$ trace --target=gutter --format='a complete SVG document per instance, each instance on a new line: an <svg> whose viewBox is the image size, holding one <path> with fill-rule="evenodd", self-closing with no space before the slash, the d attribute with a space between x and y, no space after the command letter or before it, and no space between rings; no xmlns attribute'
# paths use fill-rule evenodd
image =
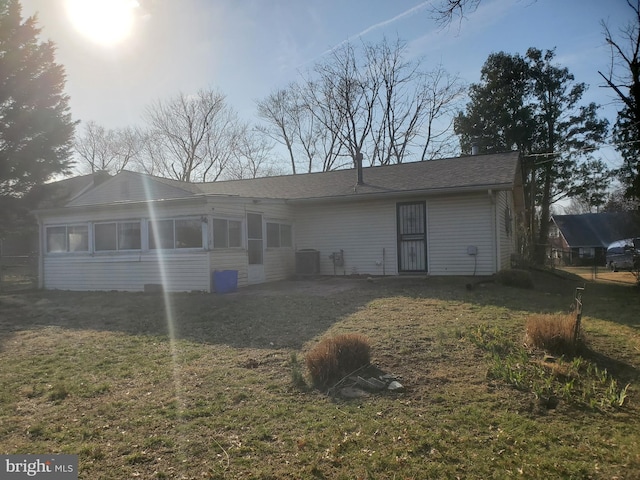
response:
<svg viewBox="0 0 640 480"><path fill-rule="evenodd" d="M477 185L466 187L452 187L434 188L426 190L421 189L415 190L396 190L379 193L370 193L348 194L333 196L299 198L283 199L288 203L293 204L302 203L310 203L352 200L353 199L371 199L393 197L430 196L434 196L450 194L465 193L486 192L489 190L494 190L498 191L505 190L511 191L515 187L511 182L504 184Z"/></svg>
<svg viewBox="0 0 640 480"><path fill-rule="evenodd" d="M182 197L165 199L132 201L114 202L110 203L94 204L71 205L49 209L40 209L34 210L31 212L37 216L42 214L46 215L50 214L63 213L74 210L93 209L99 210L106 209L111 209L115 207L121 207L125 208L138 206L142 206L154 204L171 203L198 203L205 204L207 200L207 195L198 195L191 197Z"/></svg>

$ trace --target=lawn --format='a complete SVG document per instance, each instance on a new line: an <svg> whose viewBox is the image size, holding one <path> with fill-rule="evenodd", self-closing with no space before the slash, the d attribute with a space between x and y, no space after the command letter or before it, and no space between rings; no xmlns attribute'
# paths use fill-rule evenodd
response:
<svg viewBox="0 0 640 480"><path fill-rule="evenodd" d="M640 478L640 294L632 286L619 282L584 279L572 274L536 272L532 291L484 282L469 290L470 278L339 278L277 284L226 295L128 293L16 292L0 294L0 453L78 453L81 479L291 479L558 478ZM340 399L293 382L295 369L304 367L304 354L326 336L351 332L367 335L372 345L372 362L380 369L399 377L405 392L375 394L355 400ZM544 352L523 349L524 327L528 315L568 311L576 287L585 285L583 326L589 347L576 358L544 359Z"/></svg>

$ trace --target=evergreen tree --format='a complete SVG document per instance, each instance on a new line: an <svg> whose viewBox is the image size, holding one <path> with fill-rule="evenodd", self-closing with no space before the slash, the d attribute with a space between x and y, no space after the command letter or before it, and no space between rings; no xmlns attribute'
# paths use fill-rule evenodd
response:
<svg viewBox="0 0 640 480"><path fill-rule="evenodd" d="M40 33L35 16L22 21L21 6L18 0L0 0L0 223L5 229L23 215L26 207L24 198L35 186L43 184L54 175L66 172L70 166L70 154L75 124L72 120L68 105L68 96L64 94L65 73L63 67L55 62L55 45L51 42L40 42L38 38Z"/></svg>
<svg viewBox="0 0 640 480"><path fill-rule="evenodd" d="M608 121L597 117L597 105L593 103L586 106L578 106L587 86L583 83L574 83L574 77L567 69L551 63L556 53L552 50L542 51L531 47L527 52L533 87L533 100L536 105L536 133L534 140L537 150L545 154L539 170L541 179L540 224L535 260L543 264L549 233L551 205L562 198L585 194L588 184L579 184L579 159L589 158L589 153L604 141L608 127Z"/></svg>
<svg viewBox="0 0 640 480"><path fill-rule="evenodd" d="M597 105L580 106L580 101L586 88L586 84L574 82L574 77L567 69L552 63L555 55L553 49L546 52L530 47L525 57L501 53L491 55L483 67L481 82L471 88L471 101L467 106L467 112L457 115L455 130L460 139L463 151L468 150L472 137L486 143L480 147L489 152L519 148L525 157L524 170L526 179L529 237L537 246L534 261L543 262L548 237L551 205L562 198L576 196L592 198L589 189L601 184L589 175L589 169L581 166L585 161L595 166L589 153L603 141L607 131L608 121L597 118ZM536 213L539 219L538 235L534 232ZM537 213L534 205L539 207Z"/></svg>
<svg viewBox="0 0 640 480"><path fill-rule="evenodd" d="M490 55L482 68L480 83L471 85L469 91L470 101L467 105L465 113L460 112L454 120L454 130L460 141L460 146L463 154L471 154L473 144L483 153L494 153L517 149L525 153L530 150L534 126L531 108L526 102L531 88L527 62L520 56L499 52Z"/></svg>

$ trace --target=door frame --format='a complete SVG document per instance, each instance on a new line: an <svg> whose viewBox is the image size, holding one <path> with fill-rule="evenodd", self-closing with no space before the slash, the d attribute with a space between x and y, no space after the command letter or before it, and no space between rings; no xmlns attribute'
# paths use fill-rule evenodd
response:
<svg viewBox="0 0 640 480"><path fill-rule="evenodd" d="M265 245L265 224L263 214L260 212L252 212L246 211L246 218L247 226L246 230L247 252L247 280L248 284L253 284L264 283L266 278L264 265ZM254 238L250 237L250 231L253 229L249 227L250 215L260 216L260 230L261 238ZM251 263L251 250L250 243L261 241L260 258L260 263Z"/></svg>
<svg viewBox="0 0 640 480"><path fill-rule="evenodd" d="M424 273L428 272L427 228L427 214L426 201L422 201L400 202L396 203L396 220L397 242L397 261L398 273ZM401 232L401 212L403 208L410 206L420 206L422 211L422 232L412 233L407 234ZM404 268L403 261L403 242L422 242L422 252L424 260L424 269L412 269Z"/></svg>

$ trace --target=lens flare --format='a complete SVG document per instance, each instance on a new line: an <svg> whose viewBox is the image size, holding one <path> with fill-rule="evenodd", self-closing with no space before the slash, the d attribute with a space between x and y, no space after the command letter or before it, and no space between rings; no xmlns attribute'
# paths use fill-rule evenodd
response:
<svg viewBox="0 0 640 480"><path fill-rule="evenodd" d="M75 29L81 34L92 41L105 46L110 46L118 44L129 38L133 31L135 9L139 7L138 1L129 0L66 0L65 5L68 16Z"/></svg>

